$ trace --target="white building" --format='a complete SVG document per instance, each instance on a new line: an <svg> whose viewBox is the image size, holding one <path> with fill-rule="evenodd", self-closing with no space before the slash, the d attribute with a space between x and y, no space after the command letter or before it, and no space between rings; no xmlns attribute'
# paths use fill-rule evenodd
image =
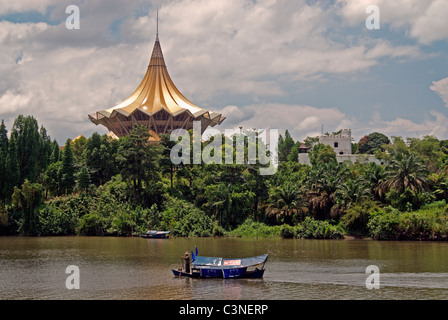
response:
<svg viewBox="0 0 448 320"><path fill-rule="evenodd" d="M363 163L374 162L377 164L382 164L382 162L372 155L366 155L352 154L352 144L351 129L342 129L340 133L336 135L324 135L319 138L319 143L331 146L336 154L336 160L340 163L346 162L353 163L358 162ZM311 165L309 158L309 149L303 149L301 153L299 150L299 163L304 164Z"/></svg>
<svg viewBox="0 0 448 320"><path fill-rule="evenodd" d="M334 135L325 135L320 137L319 140L320 144L329 145L335 150L336 155L352 155L352 144L351 129L342 129L340 134Z"/></svg>

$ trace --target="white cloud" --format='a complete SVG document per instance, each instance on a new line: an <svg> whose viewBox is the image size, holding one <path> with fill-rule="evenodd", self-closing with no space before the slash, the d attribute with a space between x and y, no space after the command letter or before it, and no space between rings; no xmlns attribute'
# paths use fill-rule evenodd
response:
<svg viewBox="0 0 448 320"><path fill-rule="evenodd" d="M279 104L262 104L252 105L241 107L229 106L219 111L227 114L228 118L221 126L229 129L242 126L245 129L255 128L260 129L278 129L281 131L288 129L292 136L299 140L303 140L308 136L313 136L320 135L322 125L325 125L326 130L337 130L341 128L349 128L352 124L352 119L340 111L335 108L318 108L310 106Z"/></svg>
<svg viewBox="0 0 448 320"><path fill-rule="evenodd" d="M448 9L448 1L444 0L434 0L423 15L419 17L413 26L412 25L411 35L419 40L422 44L429 44L435 41L440 40L444 40L448 39L448 25L447 21Z"/></svg>
<svg viewBox="0 0 448 320"><path fill-rule="evenodd" d="M439 81L434 81L433 84L430 88L430 89L439 94L442 99L444 102L446 107L448 108L448 78L445 78Z"/></svg>
<svg viewBox="0 0 448 320"><path fill-rule="evenodd" d="M448 2L445 0L430 0L426 1L416 0L338 0L337 2L340 8L338 13L345 19L342 21L351 26L359 25L361 28L367 17L366 8L370 5L377 5L380 10L381 25L388 25L393 29L405 29L407 35L417 39L421 44L429 44L435 41L448 39L448 29L446 20L446 16L448 12Z"/></svg>
<svg viewBox="0 0 448 320"><path fill-rule="evenodd" d="M18 92L15 92L15 90L7 90L4 94L0 96L0 113L5 114L19 112L28 106L31 100L31 96L29 95Z"/></svg>
<svg viewBox="0 0 448 320"><path fill-rule="evenodd" d="M448 117L442 113L431 110L429 112L432 117L424 119L420 124L400 117L390 121L386 121L382 120L379 114L375 114L370 123L360 130L357 131L362 135L362 132L368 134L375 131L383 133L389 136L401 136L405 138L410 137L420 137L428 135L433 135L440 139L444 139L448 138Z"/></svg>

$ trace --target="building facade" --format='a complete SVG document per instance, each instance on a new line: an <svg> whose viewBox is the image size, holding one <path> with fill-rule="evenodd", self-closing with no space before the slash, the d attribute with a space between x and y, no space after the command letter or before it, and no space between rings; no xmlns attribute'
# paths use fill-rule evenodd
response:
<svg viewBox="0 0 448 320"><path fill-rule="evenodd" d="M352 142L351 129L342 129L340 133L336 135L324 135L319 138L319 143L326 145L330 145L333 149L337 155L352 155Z"/></svg>
<svg viewBox="0 0 448 320"><path fill-rule="evenodd" d="M347 162L352 164L357 162L362 163L368 163L373 162L377 164L382 164L382 162L373 155L355 154L352 153L352 142L351 129L342 129L339 134L333 135L324 135L319 138L319 143L331 146L336 154L336 159L338 163L342 163ZM303 144L299 149L299 155L298 160L300 164L311 165L308 152L312 149L307 148Z"/></svg>

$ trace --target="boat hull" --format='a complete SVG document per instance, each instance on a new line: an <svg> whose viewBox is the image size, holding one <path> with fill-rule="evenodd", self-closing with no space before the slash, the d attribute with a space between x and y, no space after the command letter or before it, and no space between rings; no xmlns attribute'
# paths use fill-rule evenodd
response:
<svg viewBox="0 0 448 320"><path fill-rule="evenodd" d="M142 235L141 237L145 239L168 239L170 238L169 235Z"/></svg>
<svg viewBox="0 0 448 320"><path fill-rule="evenodd" d="M147 239L169 239L170 235L170 232L168 231L149 231L140 237Z"/></svg>
<svg viewBox="0 0 448 320"><path fill-rule="evenodd" d="M226 279L239 278L262 278L264 274L264 269L256 269L248 272L246 267L243 268L209 268L203 268L195 270L191 273L187 273L179 270L172 269L174 276L179 277L202 278L222 278Z"/></svg>

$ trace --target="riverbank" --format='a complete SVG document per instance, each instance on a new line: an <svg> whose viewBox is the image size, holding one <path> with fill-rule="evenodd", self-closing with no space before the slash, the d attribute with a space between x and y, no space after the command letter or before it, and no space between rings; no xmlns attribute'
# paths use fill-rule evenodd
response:
<svg viewBox="0 0 448 320"><path fill-rule="evenodd" d="M99 206L97 202L88 202L90 198L82 196L55 200L48 203L39 210L36 220L34 236L106 236L123 237L143 235L149 229L170 231L173 237L226 237L302 239L362 239L406 241L448 241L448 214L446 202L442 201L423 206L420 210L409 212L402 212L390 206L373 210L358 212L351 211L338 222L331 220L320 220L307 216L301 221L294 224L269 225L264 222L258 222L249 218L231 230L227 230L220 226L217 220L212 217L206 215L191 204L177 199L168 200L169 205L162 212L155 207L148 209L138 208L134 211L132 208L111 203ZM9 232L0 232L0 235L22 235L15 211L10 209L8 219ZM97 211L90 210L95 206Z"/></svg>

